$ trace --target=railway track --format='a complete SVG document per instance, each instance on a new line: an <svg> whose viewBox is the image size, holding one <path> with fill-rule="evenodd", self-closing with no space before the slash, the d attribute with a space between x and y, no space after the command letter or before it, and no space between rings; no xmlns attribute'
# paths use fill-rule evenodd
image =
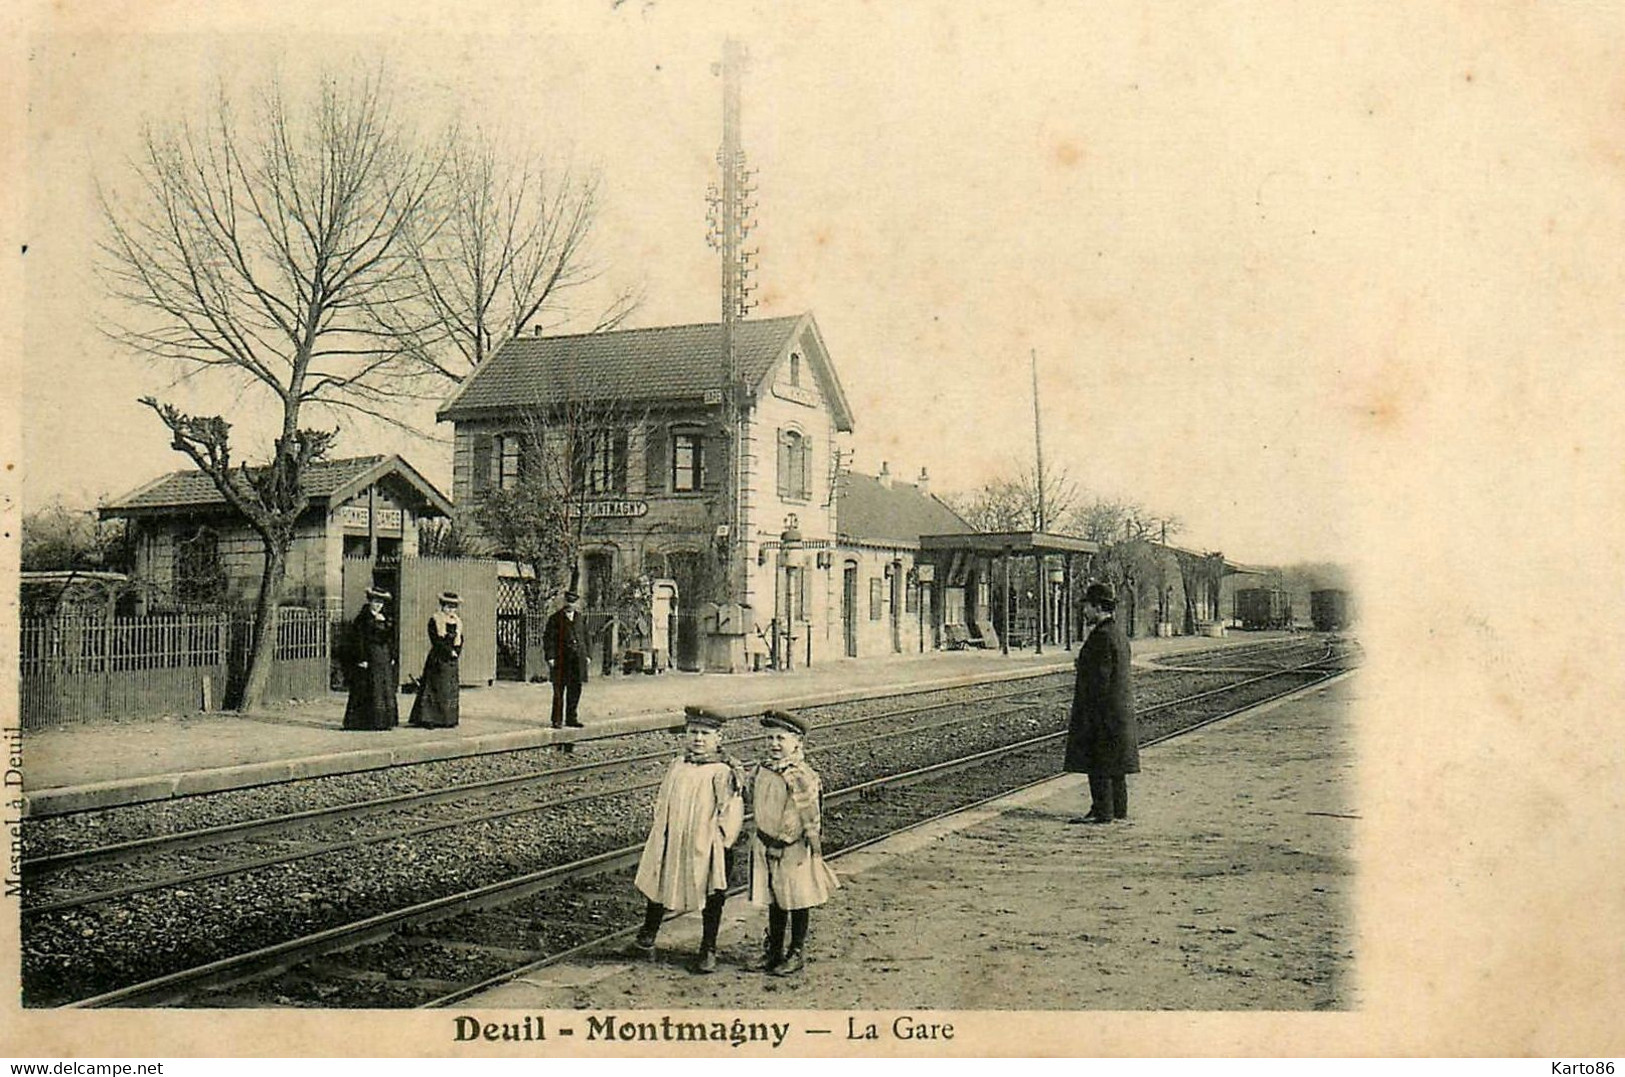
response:
<svg viewBox="0 0 1625 1077"><path fill-rule="evenodd" d="M189 1004L228 1005L412 1006L461 997L485 985L608 943L631 931L641 906L628 881L642 842L643 812L615 813L614 825L598 829L596 846L577 847L558 863L522 871L273 942L269 945L137 981L72 1003L81 1006ZM826 797L831 850L846 849L1054 774L1058 758L1054 742L1064 735L1064 710L1048 692L990 717L1012 718L1037 709L1052 712L1047 725L1026 714L1011 726L1020 736L994 744L954 742L950 756L870 774L874 758L903 759L906 736L891 731L815 747L819 768L842 784ZM1166 700L1141 709L1144 743L1153 743L1310 684L1342 668L1335 653L1330 648L1297 666L1249 675L1233 683ZM956 740L953 720L923 726L913 732Z"/></svg>
<svg viewBox="0 0 1625 1077"><path fill-rule="evenodd" d="M605 739L502 750L481 755L290 780L259 786L196 794L170 800L28 818L22 871L33 879L79 865L123 860L151 849L180 849L225 838L243 839L271 835L312 822L438 804L488 792L516 791L532 785L620 769L667 757L671 748L663 730ZM823 727L832 730L979 702L1019 697L1060 674L1050 673L961 689L932 689L893 693L807 709ZM346 796L358 783L376 784L381 769L393 786L408 785L407 790L382 796ZM566 766L538 765L554 760L563 747L601 757ZM469 780L446 780L466 771L477 774L492 770L498 773ZM899 699L909 701L874 713L864 709ZM210 822L224 814L229 822Z"/></svg>
<svg viewBox="0 0 1625 1077"><path fill-rule="evenodd" d="M422 837L450 830L539 812L580 807L605 798L637 794L657 788L672 751L669 745L656 750L527 774L465 783L434 792L413 792L140 839L25 859L26 914L57 912L323 856L339 855L373 845ZM820 745L818 751L833 751L896 735L898 731L862 732L867 727L941 711L991 706L991 710L910 726L910 735L996 719L1026 708L1055 704L1068 685L1053 673L1032 684L967 701L936 701L820 723L820 737L835 733L840 739ZM104 866L122 865L139 875L148 860L179 857L183 866L129 884ZM461 800L475 807L449 818L433 818L420 810ZM756 731L728 742L735 753L766 738ZM514 795L539 789L565 793L513 803ZM366 819L380 824L361 836L348 831ZM76 871L80 878L64 880L56 877ZM92 885L71 886L88 875ZM233 847L247 850L232 856ZM102 872L86 871L100 864Z"/></svg>

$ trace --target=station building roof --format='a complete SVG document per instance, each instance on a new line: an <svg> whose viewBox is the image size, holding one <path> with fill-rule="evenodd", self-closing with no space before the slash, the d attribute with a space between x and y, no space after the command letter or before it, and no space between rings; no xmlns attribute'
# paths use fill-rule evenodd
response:
<svg viewBox="0 0 1625 1077"><path fill-rule="evenodd" d="M922 534L920 544L922 550L953 551L995 556L1007 553L1024 556L1072 553L1095 553L1101 548L1098 543L1075 536L1035 531Z"/></svg>
<svg viewBox="0 0 1625 1077"><path fill-rule="evenodd" d="M612 402L696 401L723 384L722 324L710 322L568 335L515 337L504 343L465 379L436 415L441 422L508 414L520 409L557 406L577 401ZM738 322L735 346L740 373L746 389L755 392L769 379L794 348L799 344L841 430L852 430L852 414L810 311L798 315Z"/></svg>
<svg viewBox="0 0 1625 1077"><path fill-rule="evenodd" d="M448 499L404 459L397 455L377 455L316 461L309 466L303 478L313 507L345 501L375 482L391 478L414 495L420 512L429 515L451 515L452 507ZM189 469L168 473L101 507L102 518L165 515L180 512L207 512L227 508L227 502L210 477L198 469Z"/></svg>
<svg viewBox="0 0 1625 1077"><path fill-rule="evenodd" d="M842 542L913 546L920 544L922 535L934 533L970 533L973 529L944 502L915 484L894 481L884 482L879 477L848 473L840 477L837 488L837 535Z"/></svg>
<svg viewBox="0 0 1625 1077"><path fill-rule="evenodd" d="M1153 544L1178 556L1201 560L1209 558L1220 558L1223 562L1223 575L1267 575L1271 570L1267 568L1241 564L1233 561L1216 552L1202 552L1165 544Z"/></svg>

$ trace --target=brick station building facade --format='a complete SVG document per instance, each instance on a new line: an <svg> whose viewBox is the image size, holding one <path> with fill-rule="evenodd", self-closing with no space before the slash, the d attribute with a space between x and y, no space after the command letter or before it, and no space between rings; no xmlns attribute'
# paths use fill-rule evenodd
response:
<svg viewBox="0 0 1625 1077"><path fill-rule="evenodd" d="M838 465L855 422L835 367L811 313L738 323L735 348L741 380L738 532L718 539L729 519L728 431L721 393L722 327L709 323L564 336L520 336L507 342L468 377L437 415L454 425L453 496L463 527L474 524L469 509L496 491L518 488L550 453L585 451L590 461L571 471L588 518L574 573L589 611L610 607L628 580L640 576L675 582L677 611L694 619L719 592L716 573L731 573L736 604L720 611L744 642L732 656L709 653L709 668L750 668L766 660L784 668L845 658L932 650L943 642L942 619L965 606L936 597L915 564L920 534L971 530L921 482L897 484L889 476L844 475Z"/></svg>

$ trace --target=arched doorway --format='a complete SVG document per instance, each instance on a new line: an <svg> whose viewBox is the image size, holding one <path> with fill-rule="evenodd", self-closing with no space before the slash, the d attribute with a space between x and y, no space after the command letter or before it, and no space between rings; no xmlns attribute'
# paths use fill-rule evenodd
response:
<svg viewBox="0 0 1625 1077"><path fill-rule="evenodd" d="M888 563L886 574L888 578L891 645L894 653L902 653L901 629L901 621L904 605L904 577L900 560Z"/></svg>
<svg viewBox="0 0 1625 1077"><path fill-rule="evenodd" d="M842 618L845 648L846 657L856 657L858 653L857 640L858 565L854 562L847 561L844 567L842 597Z"/></svg>
<svg viewBox="0 0 1625 1077"><path fill-rule="evenodd" d="M693 550L667 551L663 556L665 576L677 583L676 608L672 619L671 640L672 659L678 670L699 671L701 666L702 619L700 605L709 596L712 559L702 552Z"/></svg>

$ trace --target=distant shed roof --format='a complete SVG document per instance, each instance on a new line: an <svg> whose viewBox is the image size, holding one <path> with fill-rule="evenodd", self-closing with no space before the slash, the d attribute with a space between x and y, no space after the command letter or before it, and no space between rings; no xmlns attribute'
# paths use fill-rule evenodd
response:
<svg viewBox="0 0 1625 1077"><path fill-rule="evenodd" d="M858 474L841 475L837 488L837 533L843 541L875 543L898 542L916 545L925 534L970 533L973 529L941 500L913 484L893 481L888 487L876 477Z"/></svg>
<svg viewBox="0 0 1625 1077"><path fill-rule="evenodd" d="M322 505L331 500L342 500L386 476L396 476L419 495L424 506L443 515L450 515L451 503L410 464L397 455L373 455L317 461L305 473L306 488L313 504ZM190 509L202 510L225 507L226 502L211 478L200 470L191 469L169 473L103 506L99 515L106 517L158 514Z"/></svg>
<svg viewBox="0 0 1625 1077"><path fill-rule="evenodd" d="M722 327L718 322L569 335L518 337L509 340L469 375L436 416L440 421L454 421L531 407L545 407L576 401L645 401L695 399L722 385ZM850 411L809 312L804 314L737 323L736 351L741 377L753 389L763 383L797 340L812 344L810 357L841 429L851 429Z"/></svg>

